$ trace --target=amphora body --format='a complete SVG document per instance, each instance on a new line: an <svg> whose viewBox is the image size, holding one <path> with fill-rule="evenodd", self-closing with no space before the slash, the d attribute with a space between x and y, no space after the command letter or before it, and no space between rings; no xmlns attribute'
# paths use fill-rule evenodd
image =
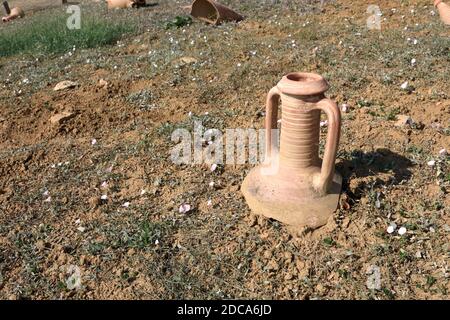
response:
<svg viewBox="0 0 450 320"><path fill-rule="evenodd" d="M315 228L326 224L328 219L337 208L342 181L341 176L336 172L334 167L340 134L341 119L338 107L332 100L325 98L324 93L328 88L328 84L321 76L310 73L290 73L282 78L278 84L268 93L266 108L266 152L264 164L258 166L252 169L244 180L241 189L249 206L254 213L278 220L294 228L310 227ZM319 157L320 116L322 111L327 115L328 129L323 161ZM281 108L281 124L279 148L275 136L277 125L278 106L280 98L282 103Z"/></svg>

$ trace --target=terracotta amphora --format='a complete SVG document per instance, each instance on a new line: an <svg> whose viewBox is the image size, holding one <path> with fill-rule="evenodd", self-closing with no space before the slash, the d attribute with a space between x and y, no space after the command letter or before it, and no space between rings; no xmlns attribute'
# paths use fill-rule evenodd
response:
<svg viewBox="0 0 450 320"><path fill-rule="evenodd" d="M440 0L435 0L434 3L435 7L438 9L441 20L444 24L449 25L450 25L450 6Z"/></svg>
<svg viewBox="0 0 450 320"><path fill-rule="evenodd" d="M264 163L252 169L244 180L241 189L249 206L254 213L278 220L297 230L307 227L316 228L325 224L333 213L337 209L342 182L342 178L334 169L339 140L341 120L340 111L336 103L325 97L324 92L328 89L328 85L324 78L317 74L296 72L288 74L268 93L266 108L266 153ZM327 139L324 152L323 161L319 157L319 144L321 111L326 113L328 125ZM277 123L278 105L281 97L281 124L279 148L274 135L277 131Z"/></svg>
<svg viewBox="0 0 450 320"><path fill-rule="evenodd" d="M12 7L14 8L10 9L10 14L9 12L8 16L2 17L2 21L4 22L8 22L17 18L20 18L24 16L24 12L21 8L17 7Z"/></svg>
<svg viewBox="0 0 450 320"><path fill-rule="evenodd" d="M240 21L244 19L244 17L238 13L227 7L213 0L195 0L191 6L191 10L190 14L194 17L204 21L211 24L218 25L225 21Z"/></svg>

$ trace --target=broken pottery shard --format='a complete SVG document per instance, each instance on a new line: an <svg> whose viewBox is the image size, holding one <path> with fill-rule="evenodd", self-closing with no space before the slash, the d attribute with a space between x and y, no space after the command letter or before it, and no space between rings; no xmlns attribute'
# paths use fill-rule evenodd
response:
<svg viewBox="0 0 450 320"><path fill-rule="evenodd" d="M106 0L108 5L108 9L120 9L131 8L144 6L146 5L146 1L144 0Z"/></svg>
<svg viewBox="0 0 450 320"><path fill-rule="evenodd" d="M50 119L50 122L53 124L59 124L75 116L76 115L70 112L63 112L52 116Z"/></svg>
<svg viewBox="0 0 450 320"><path fill-rule="evenodd" d="M70 88L74 88L74 87L78 86L78 83L76 82L65 80L60 82L55 86L53 90L56 91L62 90Z"/></svg>
<svg viewBox="0 0 450 320"><path fill-rule="evenodd" d="M218 25L225 21L240 21L244 19L244 17L238 13L227 7L213 0L195 0L192 4L190 14L194 17L211 24Z"/></svg>
<svg viewBox="0 0 450 320"><path fill-rule="evenodd" d="M192 57L187 56L185 57L181 57L178 61L179 64L185 64L183 65L192 64L198 62L198 60Z"/></svg>
<svg viewBox="0 0 450 320"><path fill-rule="evenodd" d="M24 16L24 12L21 8L17 7L15 7L11 9L9 15L1 18L3 22L8 22L17 18L21 18Z"/></svg>
<svg viewBox="0 0 450 320"><path fill-rule="evenodd" d="M438 9L441 21L445 24L448 25L450 25L450 6L442 1L443 0L435 0L434 3L435 7Z"/></svg>
<svg viewBox="0 0 450 320"><path fill-rule="evenodd" d="M411 125L413 121L412 122L412 118L406 115L397 115L397 123L396 121L395 126L399 127L403 127L407 125Z"/></svg>

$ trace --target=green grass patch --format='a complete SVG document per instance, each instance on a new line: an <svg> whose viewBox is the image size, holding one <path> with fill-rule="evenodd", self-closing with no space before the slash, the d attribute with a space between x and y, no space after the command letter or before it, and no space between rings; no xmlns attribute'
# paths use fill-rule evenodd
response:
<svg viewBox="0 0 450 320"><path fill-rule="evenodd" d="M66 25L68 14L59 14L53 15L47 14L33 17L22 24L9 28L0 31L0 56L9 56L24 53L35 53L54 54L67 52L75 46L77 49L84 48L92 48L116 43L124 34L134 32L137 26L118 20L109 20L105 17L83 15L81 18L81 28L71 30Z"/></svg>

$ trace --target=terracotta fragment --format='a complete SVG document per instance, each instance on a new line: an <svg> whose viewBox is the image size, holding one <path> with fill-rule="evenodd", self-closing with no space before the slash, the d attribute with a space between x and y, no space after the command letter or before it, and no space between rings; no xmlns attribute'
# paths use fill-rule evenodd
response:
<svg viewBox="0 0 450 320"><path fill-rule="evenodd" d="M213 0L195 0L191 6L191 10L190 14L194 17L211 24L217 25L225 21L240 21L244 19L244 17L238 13L227 7Z"/></svg>
<svg viewBox="0 0 450 320"><path fill-rule="evenodd" d="M278 220L298 230L306 226L314 228L324 225L337 208L341 189L342 178L335 170L334 166L339 141L341 120L340 111L336 103L325 97L324 93L328 88L327 82L320 75L309 73L290 73L282 78L280 82L269 91L266 107L266 152L265 163L252 169L244 181L241 189L249 206L254 213ZM323 161L319 157L320 116L322 111L328 116L327 137ZM280 97L282 102L281 115L281 126L279 151L272 135L277 127L277 120L278 106Z"/></svg>
<svg viewBox="0 0 450 320"><path fill-rule="evenodd" d="M24 12L21 8L17 7L12 7L14 8L10 9L10 13L6 16L1 18L3 22L8 22L17 18L21 18L24 16ZM7 11L6 7L5 5L5 10Z"/></svg>
<svg viewBox="0 0 450 320"><path fill-rule="evenodd" d="M442 1L443 0L435 0L434 3L435 7L438 9L441 20L444 24L449 25L450 25L450 6Z"/></svg>
<svg viewBox="0 0 450 320"><path fill-rule="evenodd" d="M145 0L106 0L106 1L108 5L108 9L122 9L136 7L145 6L146 2Z"/></svg>

